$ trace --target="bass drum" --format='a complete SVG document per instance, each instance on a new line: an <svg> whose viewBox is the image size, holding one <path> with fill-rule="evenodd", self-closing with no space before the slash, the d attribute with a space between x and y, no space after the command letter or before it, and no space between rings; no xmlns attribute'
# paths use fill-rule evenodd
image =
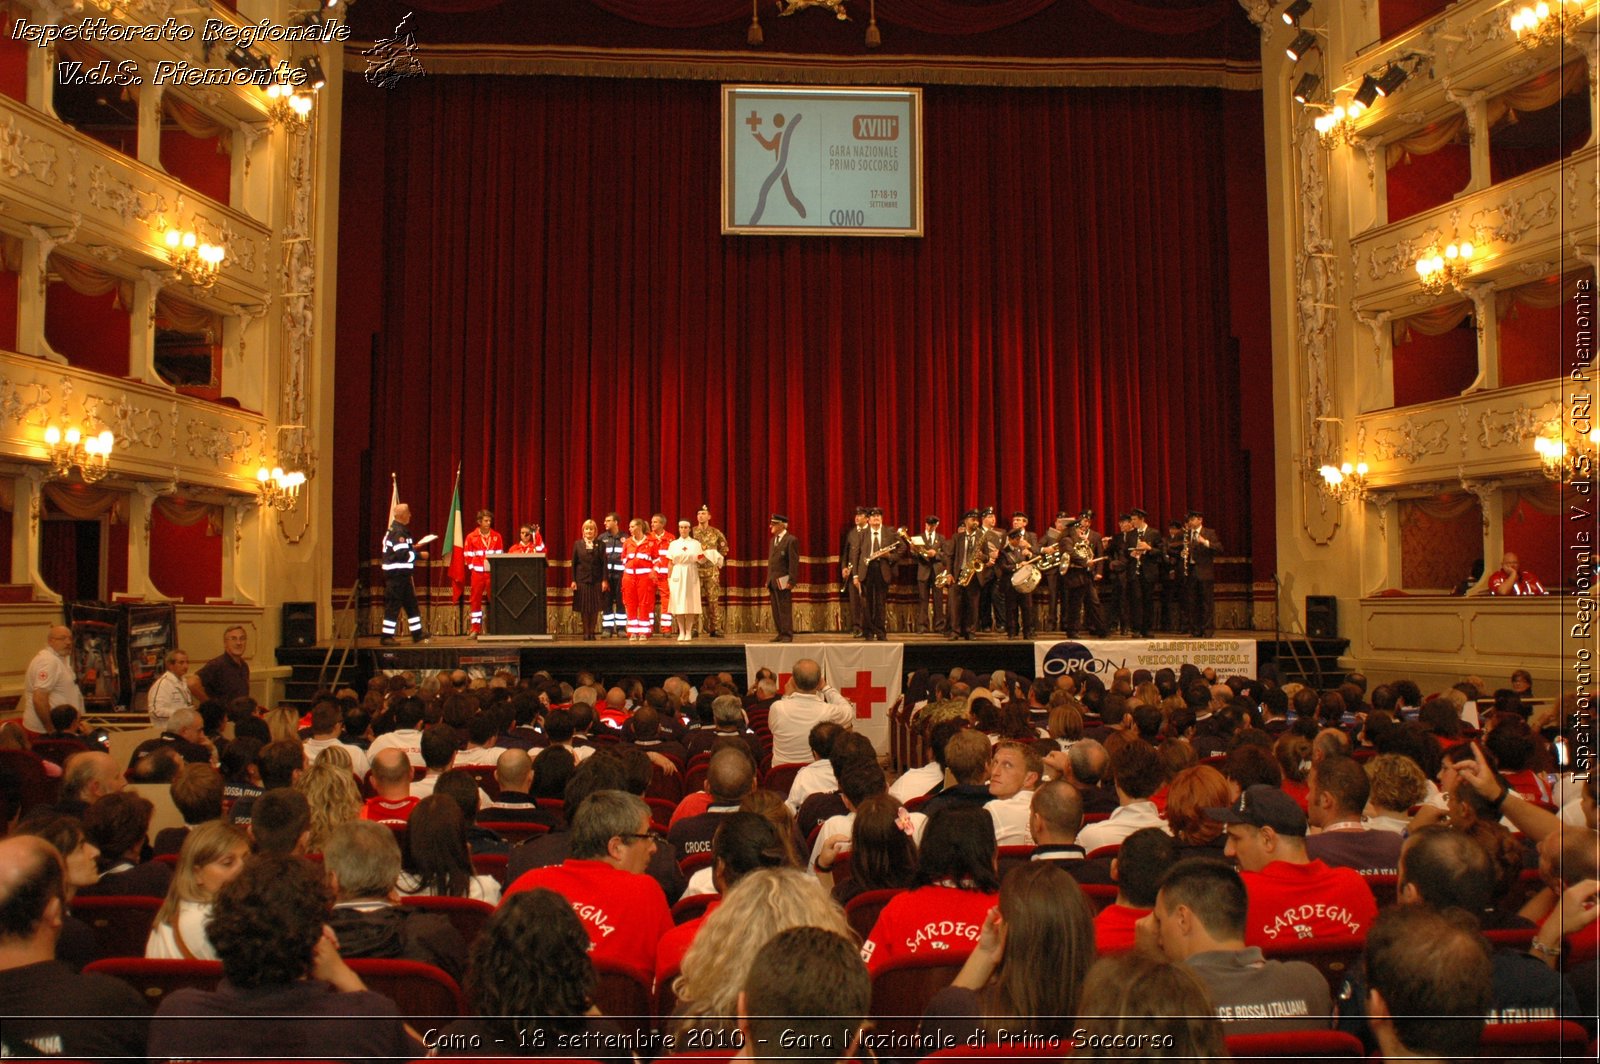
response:
<svg viewBox="0 0 1600 1064"><path fill-rule="evenodd" d="M1038 566L1029 561L1019 567L1013 574L1011 578L1013 586L1016 590L1024 594L1030 593L1036 589L1042 580L1042 574Z"/></svg>

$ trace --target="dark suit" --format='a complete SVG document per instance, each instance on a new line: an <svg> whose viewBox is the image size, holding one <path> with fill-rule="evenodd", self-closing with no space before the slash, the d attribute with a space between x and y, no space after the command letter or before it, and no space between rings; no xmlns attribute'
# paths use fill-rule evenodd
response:
<svg viewBox="0 0 1600 1064"><path fill-rule="evenodd" d="M854 561L860 537L866 526L851 526L846 533L841 551L842 567L842 577L846 593L848 617L851 633L858 637L864 633L864 607L861 587L856 584L853 578L856 574L854 567Z"/></svg>
<svg viewBox="0 0 1600 1064"><path fill-rule="evenodd" d="M915 631L929 631L930 606L932 613L932 630L948 634L950 629L945 604L945 590L936 586L937 578L946 571L946 554L950 540L936 531L924 531L921 535L927 547L915 554L917 565L918 612Z"/></svg>
<svg viewBox="0 0 1600 1064"><path fill-rule="evenodd" d="M574 543L572 558L572 576L574 592L573 609L580 617L584 638L590 639L594 637L602 605L601 583L607 579L605 545L597 539L591 546L587 546L581 537Z"/></svg>
<svg viewBox="0 0 1600 1064"><path fill-rule="evenodd" d="M859 577L862 606L862 634L867 639L885 640L887 632L887 598L894 567L901 553L897 545L897 532L885 526L875 530L868 526L856 538L851 558L852 582ZM889 548L889 553L871 561L872 555Z"/></svg>
<svg viewBox="0 0 1600 1064"><path fill-rule="evenodd" d="M772 538L769 550L768 577L767 587L771 596L772 611L777 632L781 638L793 639L792 601L793 587L798 578L799 562L799 551L797 539L786 531ZM787 578L787 587L780 587L780 578Z"/></svg>
<svg viewBox="0 0 1600 1064"><path fill-rule="evenodd" d="M982 588L979 601L979 630L997 629L1004 624L1004 604L1002 590L996 581L997 573L995 569L986 567L975 580ZM980 534L985 536L992 559L997 559L1006 544L1005 534L997 529L987 529L980 526Z"/></svg>
<svg viewBox="0 0 1600 1064"><path fill-rule="evenodd" d="M1046 570L1043 583L1045 608L1039 623L1043 629L1054 631L1065 631L1065 600L1064 569L1057 567ZM1064 551L1071 538L1053 527L1044 532L1040 541L1040 549L1042 554L1054 546Z"/></svg>
<svg viewBox="0 0 1600 1064"><path fill-rule="evenodd" d="M1105 631L1094 584L1097 537L1091 533L1086 542L1090 545L1088 560L1084 561L1071 549L1076 539L1069 533L1063 548L1069 558L1062 568L1062 581L1065 598L1064 630L1069 637L1077 635L1081 613L1083 625L1097 636L1104 637Z"/></svg>
<svg viewBox="0 0 1600 1064"><path fill-rule="evenodd" d="M1027 560L1038 556L1036 547L1025 543L1030 534L1025 533L1018 541L1008 541L1008 545L1000 552L997 579L1002 593L1004 625L1008 637L1016 638L1020 632L1022 638L1032 640L1035 636L1035 618L1032 592L1023 593L1014 586L1013 577Z"/></svg>
<svg viewBox="0 0 1600 1064"><path fill-rule="evenodd" d="M992 577L988 564L995 556L988 539L981 529L972 533L961 532L950 538L947 568L958 582L951 587L950 611L954 615L953 624L960 638L970 638L978 617L978 603L984 587L982 579L986 572ZM971 559L981 557L986 566L963 587L958 581Z"/></svg>
<svg viewBox="0 0 1600 1064"><path fill-rule="evenodd" d="M1215 559L1222 553L1223 545L1216 531L1208 526L1191 532L1186 529L1185 536L1190 539L1187 565L1183 566L1180 578L1184 590L1185 625L1190 634L1197 637L1208 637L1214 632L1214 595ZM1209 546L1198 543L1196 539L1205 539Z"/></svg>
<svg viewBox="0 0 1600 1064"><path fill-rule="evenodd" d="M1123 574L1122 623L1136 634L1148 638L1154 617L1156 592L1162 569L1163 545L1159 532L1147 524L1143 530L1134 529L1118 535L1119 543L1127 563ZM1150 549L1141 553L1136 550L1140 544Z"/></svg>

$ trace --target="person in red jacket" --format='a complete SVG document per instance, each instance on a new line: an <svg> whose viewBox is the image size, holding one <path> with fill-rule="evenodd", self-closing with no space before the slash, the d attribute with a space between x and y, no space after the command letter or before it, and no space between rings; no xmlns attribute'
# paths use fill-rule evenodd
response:
<svg viewBox="0 0 1600 1064"><path fill-rule="evenodd" d="M645 871L656 849L655 835L650 830L650 808L637 796L619 791L600 790L584 798L573 817L570 856L560 865L531 869L507 887L500 904L520 893L542 887L566 897L593 942L590 955L597 965L614 964L638 976L647 986L653 982L658 943L674 926L663 889Z"/></svg>
<svg viewBox="0 0 1600 1064"><path fill-rule="evenodd" d="M983 807L957 807L944 810L929 821L923 837L915 886L888 901L862 947L862 958L873 975L899 959L937 954L949 964L961 964L975 947L988 911L999 902L994 821Z"/></svg>
<svg viewBox="0 0 1600 1064"><path fill-rule="evenodd" d="M476 515L477 527L466 536L463 547L466 566L470 574L470 634L475 637L481 633L483 620L483 604L489 588L489 555L503 553L504 544L500 533L492 528L493 516L491 511L483 508Z"/></svg>
<svg viewBox="0 0 1600 1064"><path fill-rule="evenodd" d="M630 534L623 544L622 556L623 562L622 595L627 618L627 632L630 641L642 641L650 636L655 596L655 565L658 554L658 546L654 537L649 535L643 519L635 518L629 524Z"/></svg>
<svg viewBox="0 0 1600 1064"><path fill-rule="evenodd" d="M675 537L668 529L665 516L659 512L651 516L650 535L656 551L653 568L654 582L654 612L659 621L659 632L664 636L672 634L673 618L669 608L669 583L671 564L667 556L669 548ZM653 634L655 623L646 634Z"/></svg>
<svg viewBox="0 0 1600 1064"><path fill-rule="evenodd" d="M1255 946L1289 945L1317 939L1365 936L1377 914L1377 904L1370 888L1355 869L1331 866L1308 857L1306 850L1307 816L1280 788L1259 783L1246 789L1232 806L1206 808L1205 815L1226 825L1226 856L1237 859L1249 898L1245 944Z"/></svg>

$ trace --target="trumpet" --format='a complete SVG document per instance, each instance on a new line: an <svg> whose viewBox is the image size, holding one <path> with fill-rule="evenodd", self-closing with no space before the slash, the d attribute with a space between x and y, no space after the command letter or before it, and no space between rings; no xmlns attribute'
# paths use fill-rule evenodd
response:
<svg viewBox="0 0 1600 1064"><path fill-rule="evenodd" d="M902 541L908 541L909 537L905 527L901 527L896 530L896 537L886 546L868 556L864 561L869 563L889 555L899 547Z"/></svg>

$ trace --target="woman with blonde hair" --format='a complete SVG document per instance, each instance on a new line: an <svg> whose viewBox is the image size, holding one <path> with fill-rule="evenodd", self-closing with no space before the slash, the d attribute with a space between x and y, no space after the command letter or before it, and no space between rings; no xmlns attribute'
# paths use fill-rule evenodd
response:
<svg viewBox="0 0 1600 1064"><path fill-rule="evenodd" d="M759 868L740 879L705 920L683 960L681 973L672 986L679 1001L669 1028L680 1037L688 1030L733 1030L739 998L757 953L777 933L795 927L814 925L854 939L842 909L815 878L796 868Z"/></svg>
<svg viewBox="0 0 1600 1064"><path fill-rule="evenodd" d="M336 745L324 749L310 767L295 781L295 788L306 797L310 812L308 852L321 853L333 831L342 824L360 818L363 801L353 773L353 766L347 749Z"/></svg>
<svg viewBox="0 0 1600 1064"><path fill-rule="evenodd" d="M193 828L184 841L169 890L154 919L154 925L147 943L145 957L153 959L184 959L219 960L208 938L206 927L217 893L241 873L250 849L248 836L242 828L222 821L209 821Z"/></svg>
<svg viewBox="0 0 1600 1064"><path fill-rule="evenodd" d="M300 714L292 707L284 705L268 711L265 715L265 719L272 742L290 740L300 742Z"/></svg>

